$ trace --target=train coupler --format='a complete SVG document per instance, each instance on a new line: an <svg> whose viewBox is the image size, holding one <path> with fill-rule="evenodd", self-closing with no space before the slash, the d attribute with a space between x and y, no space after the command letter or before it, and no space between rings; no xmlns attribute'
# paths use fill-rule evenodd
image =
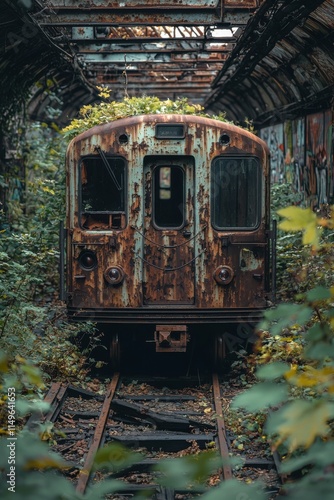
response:
<svg viewBox="0 0 334 500"><path fill-rule="evenodd" d="M189 338L186 325L157 325L154 335L156 346L156 352L185 352Z"/></svg>

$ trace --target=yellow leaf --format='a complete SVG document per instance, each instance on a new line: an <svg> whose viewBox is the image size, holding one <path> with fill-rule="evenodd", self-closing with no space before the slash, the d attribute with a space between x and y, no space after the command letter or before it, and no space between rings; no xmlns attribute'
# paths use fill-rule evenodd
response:
<svg viewBox="0 0 334 500"><path fill-rule="evenodd" d="M24 469L27 470L38 469L40 470L53 468L51 469L64 469L67 467L65 463L47 456L38 459L34 459L28 460L25 464Z"/></svg>
<svg viewBox="0 0 334 500"><path fill-rule="evenodd" d="M17 356L15 358L17 362L21 363L25 363L26 361L26 359L19 355L15 355Z"/></svg>
<svg viewBox="0 0 334 500"><path fill-rule="evenodd" d="M319 220L314 212L310 208L304 209L300 207L292 206L278 210L277 213L281 216L286 218L278 225L282 230L295 232L296 231L303 231L303 245L311 245L318 249L319 245L319 240L322 228L319 228Z"/></svg>
<svg viewBox="0 0 334 500"><path fill-rule="evenodd" d="M297 370L297 365L292 365L290 371L286 372L284 375L284 377L288 380L294 377L295 377Z"/></svg>
<svg viewBox="0 0 334 500"><path fill-rule="evenodd" d="M318 227L316 222L312 221L305 229L303 235L303 239L302 241L304 245L311 245L318 249L319 245L319 242L321 231Z"/></svg>
<svg viewBox="0 0 334 500"><path fill-rule="evenodd" d="M308 448L313 443L317 436L326 436L330 430L327 422L330 418L330 413L328 403L324 401L314 403L309 401L302 401L301 400L291 402L280 411L280 415L283 422L277 426L276 431L280 437L278 442L286 442L290 452L300 447Z"/></svg>
<svg viewBox="0 0 334 500"><path fill-rule="evenodd" d="M306 374L302 374L294 378L295 385L299 387L312 387L318 385L319 381L312 377L312 375Z"/></svg>
<svg viewBox="0 0 334 500"><path fill-rule="evenodd" d="M215 441L210 441L210 442L206 444L206 448L210 449L214 449L216 448L216 444Z"/></svg>
<svg viewBox="0 0 334 500"><path fill-rule="evenodd" d="M285 375L287 379L295 385L299 387L313 387L319 385L323 386L330 387L334 380L334 367L328 366L321 369L315 369L311 367L306 366L303 372L299 374L296 373L296 371L292 372L292 370Z"/></svg>
<svg viewBox="0 0 334 500"><path fill-rule="evenodd" d="M279 227L285 230L296 231L302 230L306 228L309 224L313 223L315 224L317 219L316 214L309 208L305 209L298 207L294 206L290 206L279 210L277 212L279 215L286 218L286 220L280 223Z"/></svg>
<svg viewBox="0 0 334 500"><path fill-rule="evenodd" d="M1 355L0 360L0 372L4 373L7 372L8 372L8 360L6 356L5 355Z"/></svg>

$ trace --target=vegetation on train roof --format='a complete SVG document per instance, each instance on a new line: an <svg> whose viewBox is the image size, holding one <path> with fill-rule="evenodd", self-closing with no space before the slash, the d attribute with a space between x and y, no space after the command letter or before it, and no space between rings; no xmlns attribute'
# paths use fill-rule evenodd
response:
<svg viewBox="0 0 334 500"><path fill-rule="evenodd" d="M121 101L110 101L110 89L102 87L97 87L100 92L99 95L104 101L91 105L85 105L80 109L78 118L73 119L69 125L62 130L65 137L70 139L94 126L103 124L123 118L133 116L147 114L180 114L195 115L210 118L229 123L234 123L226 119L226 113L220 113L217 115L211 115L204 113L204 108L197 104L193 104L189 103L187 98L178 99L174 101L170 99L165 100L161 100L157 97L146 96L140 97L131 97L127 96Z"/></svg>

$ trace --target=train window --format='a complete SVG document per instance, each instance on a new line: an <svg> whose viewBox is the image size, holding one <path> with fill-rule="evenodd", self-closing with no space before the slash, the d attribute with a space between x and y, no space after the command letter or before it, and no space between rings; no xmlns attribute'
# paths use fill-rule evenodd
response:
<svg viewBox="0 0 334 500"><path fill-rule="evenodd" d="M125 179L126 168L124 159L119 157L104 157L90 157L86 158L81 161L81 190L80 194L81 216L81 220L83 228L92 229L122 228L125 224L125 188L126 184Z"/></svg>
<svg viewBox="0 0 334 500"><path fill-rule="evenodd" d="M153 220L157 227L164 228L180 228L184 223L184 170L180 167L175 165L157 166L154 171L154 186L153 209Z"/></svg>
<svg viewBox="0 0 334 500"><path fill-rule="evenodd" d="M260 211L260 183L261 181L259 161L253 157L216 157L212 163L212 188L211 192L212 200L212 224L217 229L253 229L257 227L259 223Z"/></svg>

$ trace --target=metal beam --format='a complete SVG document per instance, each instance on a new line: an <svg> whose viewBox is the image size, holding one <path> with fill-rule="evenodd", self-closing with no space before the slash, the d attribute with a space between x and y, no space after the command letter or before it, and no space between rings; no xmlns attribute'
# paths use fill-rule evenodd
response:
<svg viewBox="0 0 334 500"><path fill-rule="evenodd" d="M83 45L93 43L97 45L110 44L121 44L125 47L134 43L142 44L143 43L182 43L180 42L203 44L231 44L236 43L238 39L231 34L231 36L214 36L210 35L206 36L185 36L170 36L166 37L158 36L137 36L129 34L127 38L122 38L113 33L108 31L104 34L98 35L93 27L85 26L79 28L73 27L71 35L71 42L79 42Z"/></svg>
<svg viewBox="0 0 334 500"><path fill-rule="evenodd" d="M258 0L181 0L177 2L169 0L137 0L115 1L91 0L82 0L78 8L77 0L49 0L47 9L42 11L43 16L47 16L46 24L57 25L76 24L80 25L94 23L100 25L105 23L109 26L138 24L149 25L153 24L158 25L170 24L175 25L181 24L186 25L212 25L217 23L240 24L245 25L249 18L250 11L258 7ZM40 19L41 26L44 21Z"/></svg>
<svg viewBox="0 0 334 500"><path fill-rule="evenodd" d="M33 7L29 12L31 19L42 30L53 45L68 56L68 60L73 61L78 72L90 87L100 83L112 86L114 95L127 84L128 91L161 95L186 96L192 97L198 102L208 96L211 83L221 69L239 38L234 32L234 27L245 27L253 11L257 9L262 0L46 0L33 0ZM221 29L229 29L231 36L227 36ZM199 74L203 75L202 79L198 79Z"/></svg>
<svg viewBox="0 0 334 500"><path fill-rule="evenodd" d="M186 82L172 81L174 82L166 81L161 82L157 83L151 81L150 83L137 81L135 82L127 81L127 89L131 88L135 89L141 87L145 87L145 89L154 90L152 91L158 90L162 90L166 91L167 89L180 90L188 89L195 92L201 91L202 92L208 91L209 93L209 88L207 83L196 83L196 88L192 82ZM108 83L107 87L112 89L119 86L119 82L112 83Z"/></svg>
<svg viewBox="0 0 334 500"><path fill-rule="evenodd" d="M178 57L172 53L162 53L158 52L150 53L134 53L130 54L118 53L89 53L83 54L79 53L77 56L78 60L90 64L123 63L127 64L145 62L157 64L157 63L180 64L193 64L196 62L216 63L218 62L223 63L226 59L222 53L220 57L211 57L210 54L203 53L189 54L191 53L182 54Z"/></svg>
<svg viewBox="0 0 334 500"><path fill-rule="evenodd" d="M152 53L159 54L169 52L169 53L173 52L174 54L181 53L187 53L192 52L209 54L207 53L230 53L231 48L225 45L212 47L197 43L190 43L183 41L176 43L168 43L160 41L162 42L125 45L121 44L86 44L77 43L73 46L77 52L81 54L98 53L98 54L117 53L127 54L134 53L146 53L144 54Z"/></svg>
<svg viewBox="0 0 334 500"><path fill-rule="evenodd" d="M220 12L231 9L237 9L241 10L252 9L256 9L259 5L259 0L178 0L178 3L173 0L109 0L80 0L80 7L87 10L94 8L109 8L136 11L151 9L159 10L162 9L172 9L173 11L182 10L189 8ZM51 6L55 9L68 9L77 7L78 0L48 0L48 6Z"/></svg>
<svg viewBox="0 0 334 500"><path fill-rule="evenodd" d="M157 74L162 74L169 73L172 75L181 75L185 73L205 74L213 77L218 72L222 65L213 64L205 71L202 67L197 65L194 63L193 67L186 66L182 63L179 67L171 67L159 66L158 68L151 64L149 67L144 63L137 63L126 69L129 74L140 73L146 75L151 73ZM123 63L110 65L89 65L84 69L88 72L101 72L108 77L111 75L120 75L124 72L125 66L123 61Z"/></svg>
<svg viewBox="0 0 334 500"><path fill-rule="evenodd" d="M174 0L80 0L80 8L88 10L95 8L101 8L126 9L135 11L150 8L160 9L163 8L167 8L176 10L183 9L188 6L194 8L210 10L222 9L222 0L179 0L177 4ZM78 4L78 0L48 0L48 5L54 7L55 9L66 8L75 8ZM244 3L242 0L227 0L227 3L238 4L240 5Z"/></svg>
<svg viewBox="0 0 334 500"><path fill-rule="evenodd" d="M113 26L117 27L122 26L162 26L166 25L173 26L210 26L214 25L222 27L235 26L233 27L245 26L249 20L250 14L249 10L243 11L229 11L225 12L224 17L216 14L204 13L191 7L184 12L170 11L163 10L161 13L158 9L148 9L137 12L130 11L126 9L99 9L93 8L89 10L70 9L68 10L60 9L55 13L46 14L45 11L42 15L35 18L40 26L49 27L72 26Z"/></svg>

